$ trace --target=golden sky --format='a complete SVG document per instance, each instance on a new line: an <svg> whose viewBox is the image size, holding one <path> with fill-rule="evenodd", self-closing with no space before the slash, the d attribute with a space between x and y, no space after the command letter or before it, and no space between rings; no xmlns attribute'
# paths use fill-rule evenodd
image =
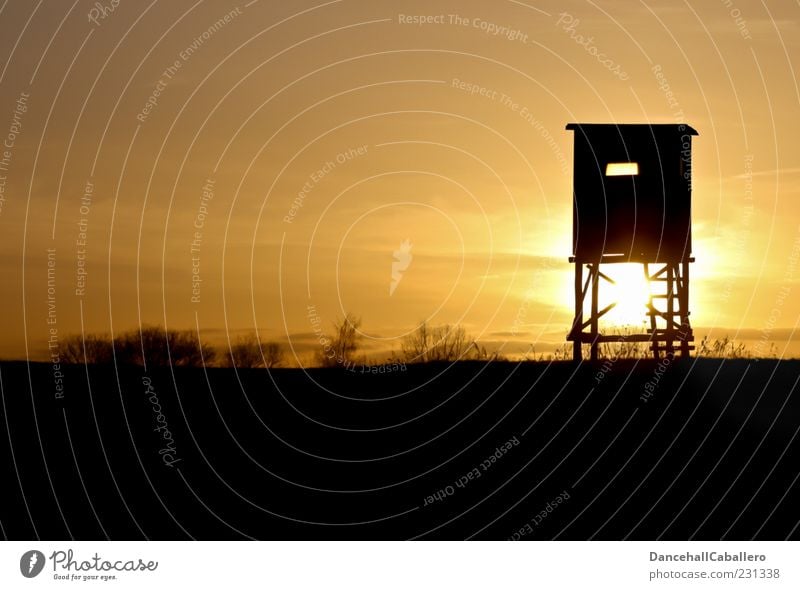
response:
<svg viewBox="0 0 800 590"><path fill-rule="evenodd" d="M35 2L9 0L0 15L0 133L6 142L0 163L1 358L44 358L49 334L122 331L144 323L199 329L212 342L256 330L266 339L292 342L301 357L315 347L311 314L326 324L348 311L362 317L367 349L387 352L420 321L462 324L482 341L514 350L534 342L543 351L564 340L571 318L571 218L572 132L563 129L568 122L684 122L699 130L694 142L692 320L697 333L774 342L787 354L800 353L800 337L793 333L800 314L800 93L795 71L800 55L800 6L778 1L407 1L247 2L161 1Z"/></svg>

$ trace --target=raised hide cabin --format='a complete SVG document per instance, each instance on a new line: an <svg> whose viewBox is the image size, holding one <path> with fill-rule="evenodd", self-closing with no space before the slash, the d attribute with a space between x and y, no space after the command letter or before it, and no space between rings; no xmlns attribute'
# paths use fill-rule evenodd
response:
<svg viewBox="0 0 800 590"><path fill-rule="evenodd" d="M583 345L589 345L592 360L598 358L598 345L603 342L650 342L654 358L673 355L677 346L682 356L688 356L693 337L689 321L689 263L693 261L691 236L692 138L699 133L686 124L596 124L570 123L565 127L574 133L573 212L573 251L569 261L575 263L575 319L567 339L574 343L573 358L580 361ZM641 263L648 284L664 285L663 293L651 294L646 313L650 321L650 330L641 334L600 334L597 321L616 304L598 310L598 296L601 280L615 282L601 270L601 265L610 263Z"/></svg>

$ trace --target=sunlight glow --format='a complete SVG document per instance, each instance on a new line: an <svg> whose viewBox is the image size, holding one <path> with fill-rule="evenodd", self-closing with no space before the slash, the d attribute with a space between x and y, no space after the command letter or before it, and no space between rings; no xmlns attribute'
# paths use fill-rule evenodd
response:
<svg viewBox="0 0 800 590"><path fill-rule="evenodd" d="M614 327L629 326L640 329L647 320L647 304L651 295L650 284L646 278L641 264L615 264L602 266L602 271L616 282L612 285L606 281L601 281L599 303L600 309L614 301L618 304L601 319L601 325Z"/></svg>
<svg viewBox="0 0 800 590"><path fill-rule="evenodd" d="M633 176L639 174L638 162L625 162L623 163L608 163L606 169L606 176Z"/></svg>

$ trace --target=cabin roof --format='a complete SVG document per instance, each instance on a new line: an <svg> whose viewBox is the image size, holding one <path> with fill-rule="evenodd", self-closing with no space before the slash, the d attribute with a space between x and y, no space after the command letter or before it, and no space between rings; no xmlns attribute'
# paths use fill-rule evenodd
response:
<svg viewBox="0 0 800 590"><path fill-rule="evenodd" d="M653 133L663 134L664 133L672 133L697 136L699 133L695 129L688 125L684 124L660 124L638 123L570 123L566 125L566 130L580 130L586 134L606 134L625 135L626 131L637 131L641 132L647 130Z"/></svg>

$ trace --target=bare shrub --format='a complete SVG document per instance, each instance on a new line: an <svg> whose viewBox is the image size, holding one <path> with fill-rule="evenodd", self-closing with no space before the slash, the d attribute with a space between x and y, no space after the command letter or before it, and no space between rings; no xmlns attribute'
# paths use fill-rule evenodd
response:
<svg viewBox="0 0 800 590"><path fill-rule="evenodd" d="M284 361L284 347L280 344L276 342L267 342L261 344L264 366L269 369L278 367L282 365Z"/></svg>
<svg viewBox="0 0 800 590"><path fill-rule="evenodd" d="M333 334L321 340L322 348L316 352L315 359L320 366L327 367L350 364L355 362L356 353L361 336L358 330L361 325L361 319L348 312L344 318L333 322Z"/></svg>
<svg viewBox="0 0 800 590"><path fill-rule="evenodd" d="M125 364L143 365L145 361L148 367L163 367L171 365L178 367L198 367L211 364L216 356L215 350L208 344L200 341L196 333L190 330L167 330L158 326L144 326L139 330L133 330L119 334L114 340L114 346L118 362Z"/></svg>
<svg viewBox="0 0 800 590"><path fill-rule="evenodd" d="M753 353L741 342L737 342L726 335L724 338L711 341L708 336L704 336L698 347L697 355L702 357L734 359L751 358Z"/></svg>
<svg viewBox="0 0 800 590"><path fill-rule="evenodd" d="M423 321L413 332L404 337L401 343L401 350L406 363L484 359L488 357L486 351L478 346L475 340L467 334L462 325L444 325L432 327L428 326L427 322Z"/></svg>
<svg viewBox="0 0 800 590"><path fill-rule="evenodd" d="M262 342L255 334L240 337L230 346L230 354L225 356L222 360L223 366L241 368L276 368L283 362L284 352L283 348L278 342Z"/></svg>
<svg viewBox="0 0 800 590"><path fill-rule="evenodd" d="M69 364L107 364L113 362L113 349L110 336L105 334L70 334L60 341L60 355L62 362Z"/></svg>
<svg viewBox="0 0 800 590"><path fill-rule="evenodd" d="M599 344L599 356L604 358L617 360L646 359L652 356L651 347L651 342L641 342L629 340L624 340L617 342L604 342ZM634 334L634 331L628 327L611 329L610 334L625 338Z"/></svg>

